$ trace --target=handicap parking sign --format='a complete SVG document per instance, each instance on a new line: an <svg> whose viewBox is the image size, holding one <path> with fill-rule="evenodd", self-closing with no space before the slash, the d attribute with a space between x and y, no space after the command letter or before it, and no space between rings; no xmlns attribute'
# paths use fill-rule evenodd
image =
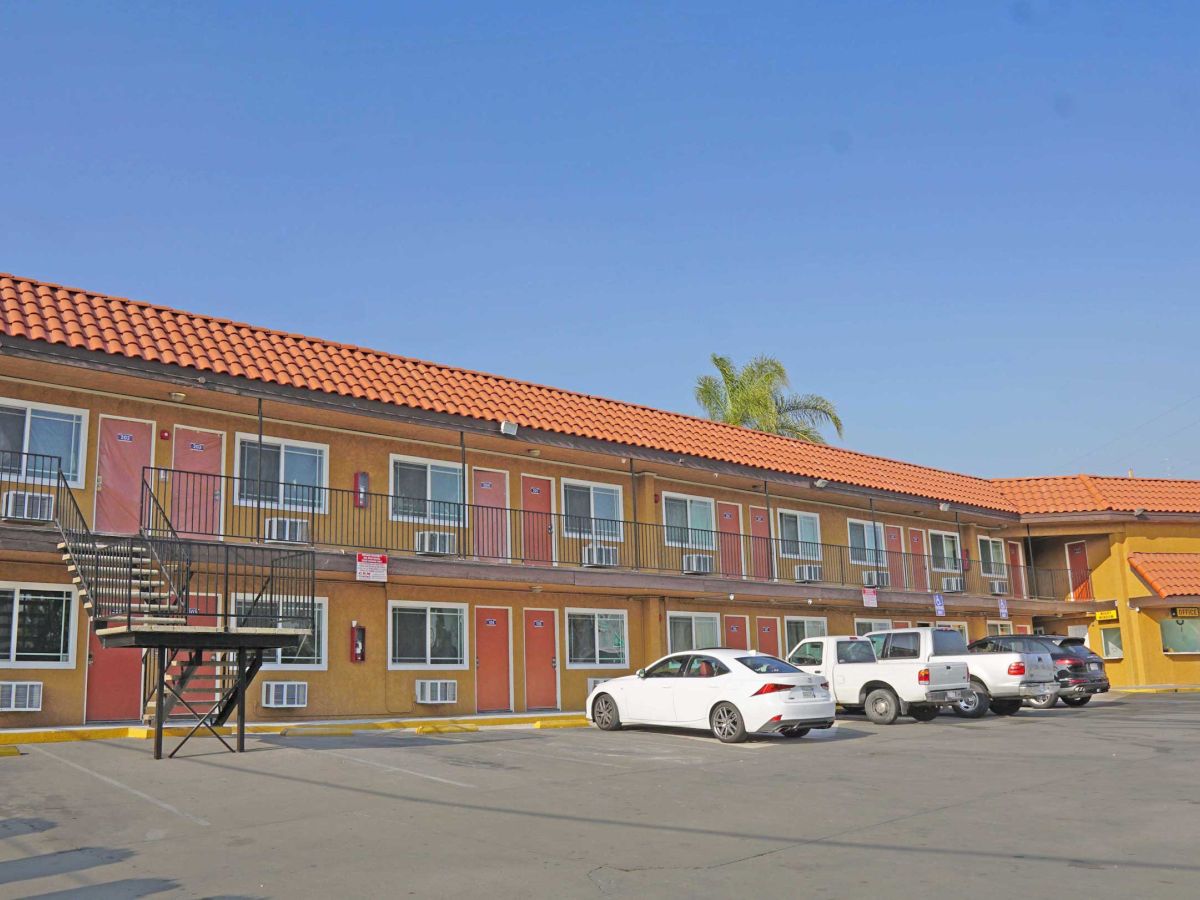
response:
<svg viewBox="0 0 1200 900"><path fill-rule="evenodd" d="M936 616L943 617L946 615L945 605L943 596L939 593L934 595L934 607Z"/></svg>

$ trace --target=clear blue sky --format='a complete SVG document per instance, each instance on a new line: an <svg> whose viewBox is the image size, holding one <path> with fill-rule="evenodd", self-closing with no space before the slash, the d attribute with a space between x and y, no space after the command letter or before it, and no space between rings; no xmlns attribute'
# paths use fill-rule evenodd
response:
<svg viewBox="0 0 1200 900"><path fill-rule="evenodd" d="M1031 2L698 4L421 4L8 3L0 7L3 213L0 217L0 269L675 410L696 412L691 386L712 353L780 356L798 389L826 394L840 406L851 448L989 476L1091 471L1200 478L1200 389L1196 348L1200 322L1200 9L1195 3Z"/></svg>

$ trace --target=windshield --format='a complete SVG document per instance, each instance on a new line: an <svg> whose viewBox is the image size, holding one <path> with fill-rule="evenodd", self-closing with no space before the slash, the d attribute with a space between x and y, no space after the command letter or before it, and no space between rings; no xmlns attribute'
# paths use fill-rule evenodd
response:
<svg viewBox="0 0 1200 900"><path fill-rule="evenodd" d="M1085 659L1089 659L1099 656L1082 644L1064 644L1059 647L1060 652L1064 651L1069 654L1078 658Z"/></svg>
<svg viewBox="0 0 1200 900"><path fill-rule="evenodd" d="M858 641L839 641L837 645L837 662L842 663L873 663L877 661L870 642L863 640Z"/></svg>
<svg viewBox="0 0 1200 900"><path fill-rule="evenodd" d="M785 674L800 673L799 669L782 660L775 657L763 655L736 658L739 662L757 674Z"/></svg>

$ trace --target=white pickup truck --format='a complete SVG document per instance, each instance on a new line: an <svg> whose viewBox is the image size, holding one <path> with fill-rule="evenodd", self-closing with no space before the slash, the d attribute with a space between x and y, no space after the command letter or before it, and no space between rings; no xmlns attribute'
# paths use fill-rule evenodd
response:
<svg viewBox="0 0 1200 900"><path fill-rule="evenodd" d="M830 684L836 702L848 710L864 709L871 722L890 725L903 713L922 721L933 720L940 708L962 700L971 688L961 637L957 633L924 627L876 633L865 638L850 635L813 637L800 642L789 654L788 661L806 671L824 676ZM947 634L956 638L958 642L948 641ZM954 659L942 659L952 653Z"/></svg>
<svg viewBox="0 0 1200 900"><path fill-rule="evenodd" d="M980 718L990 710L998 716L1012 716L1021 709L1023 699L1040 701L1047 706L1058 695L1059 687L1056 677L1057 667L1050 652L1016 651L1007 646L987 640L975 641L969 648L963 641L960 658L966 662L970 670L971 686L969 692L951 708L955 714L967 718ZM955 634L960 642L962 636Z"/></svg>

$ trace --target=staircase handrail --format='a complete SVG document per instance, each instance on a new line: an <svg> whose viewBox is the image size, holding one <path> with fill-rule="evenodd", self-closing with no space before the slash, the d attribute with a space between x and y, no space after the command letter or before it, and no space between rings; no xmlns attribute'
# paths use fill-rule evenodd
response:
<svg viewBox="0 0 1200 900"><path fill-rule="evenodd" d="M187 543L176 531L166 511L156 496L148 478L148 472L143 469L142 490L142 509L140 534L157 569L166 583L169 598L180 606L179 614L186 619L188 614L188 594L192 568L191 554Z"/></svg>

